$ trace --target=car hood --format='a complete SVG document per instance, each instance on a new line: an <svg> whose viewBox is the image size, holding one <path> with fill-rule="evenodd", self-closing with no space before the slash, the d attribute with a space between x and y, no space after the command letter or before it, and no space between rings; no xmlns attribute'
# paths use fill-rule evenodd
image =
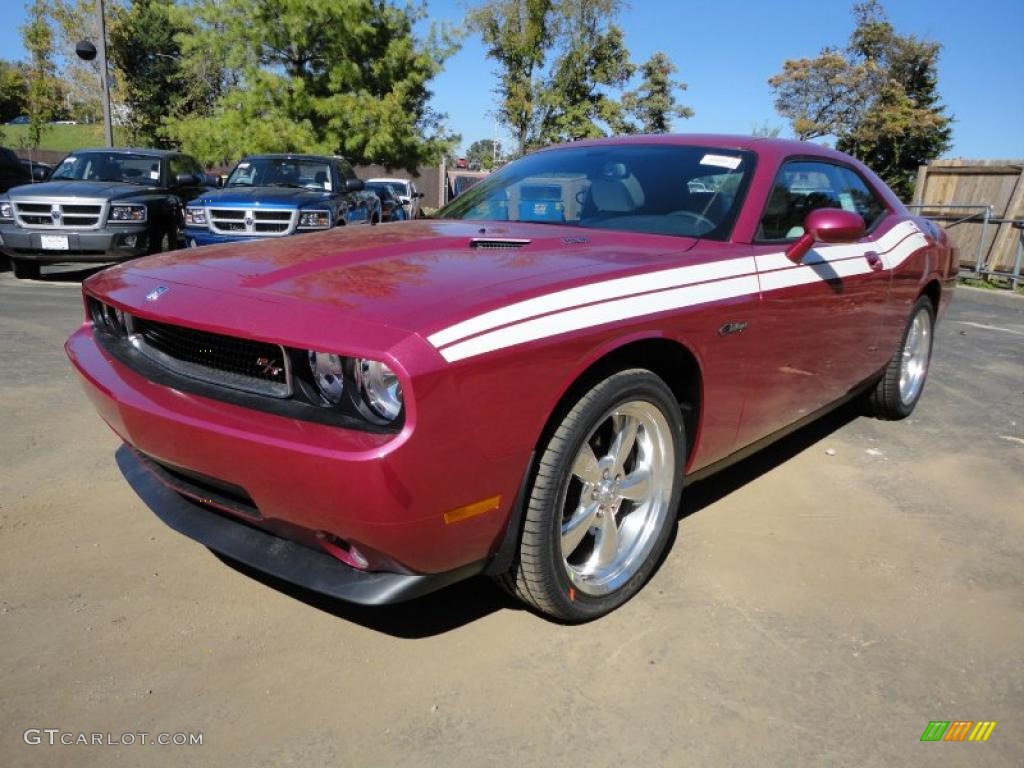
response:
<svg viewBox="0 0 1024 768"><path fill-rule="evenodd" d="M254 207L261 205L275 205L300 206L328 199L331 194L321 191L282 187L247 187L220 190L206 193L194 200L192 204L207 205L250 205Z"/></svg>
<svg viewBox="0 0 1024 768"><path fill-rule="evenodd" d="M694 239L521 223L424 220L373 227L347 228L260 242L210 246L143 258L99 273L87 282L87 289L131 306L156 285L189 285L221 307L221 320L229 297L259 300L263 316L273 304L292 321L306 307L308 318L332 318L345 325L348 321L426 335L475 315L525 298L606 278L612 278L678 263L678 256L695 245ZM188 311L210 315L218 311L203 299L192 302ZM523 241L514 248L507 240ZM142 304L147 311L158 307Z"/></svg>
<svg viewBox="0 0 1024 768"><path fill-rule="evenodd" d="M73 198L112 199L161 191L158 186L132 184L124 182L74 181L57 180L46 182L24 185L10 189L8 195L20 199L35 198L56 199Z"/></svg>

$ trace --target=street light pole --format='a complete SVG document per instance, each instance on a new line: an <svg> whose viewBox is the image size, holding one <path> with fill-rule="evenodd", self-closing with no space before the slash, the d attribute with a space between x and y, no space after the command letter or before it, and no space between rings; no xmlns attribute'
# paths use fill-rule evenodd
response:
<svg viewBox="0 0 1024 768"><path fill-rule="evenodd" d="M97 0L97 11L99 19L99 28L98 53L100 75L102 94L102 104L104 120L105 147L113 147L113 136L106 48L106 41L104 0Z"/></svg>

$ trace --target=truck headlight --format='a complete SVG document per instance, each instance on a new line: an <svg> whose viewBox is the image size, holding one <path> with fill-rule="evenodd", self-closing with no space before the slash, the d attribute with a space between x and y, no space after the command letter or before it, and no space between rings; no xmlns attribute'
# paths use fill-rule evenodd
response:
<svg viewBox="0 0 1024 768"><path fill-rule="evenodd" d="M147 209L145 205L133 204L113 204L110 209L109 218L110 221L124 222L144 222L147 218Z"/></svg>
<svg viewBox="0 0 1024 768"><path fill-rule="evenodd" d="M367 406L378 416L392 422L401 414L403 406L403 394L401 385L397 376L388 366L381 362L365 359L354 359L354 378L361 397Z"/></svg>
<svg viewBox="0 0 1024 768"><path fill-rule="evenodd" d="M185 221L186 225L206 225L206 213L205 208L199 207L186 207L185 216Z"/></svg>
<svg viewBox="0 0 1024 768"><path fill-rule="evenodd" d="M0 201L0 219L13 219L13 208L12 204L8 201Z"/></svg>
<svg viewBox="0 0 1024 768"><path fill-rule="evenodd" d="M331 223L329 211L323 210L300 211L299 228L329 228Z"/></svg>

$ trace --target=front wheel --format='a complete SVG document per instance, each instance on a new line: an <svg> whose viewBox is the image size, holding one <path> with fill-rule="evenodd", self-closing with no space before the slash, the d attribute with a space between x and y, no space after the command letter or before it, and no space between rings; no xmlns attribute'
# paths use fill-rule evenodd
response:
<svg viewBox="0 0 1024 768"><path fill-rule="evenodd" d="M882 376L869 394L869 405L874 415L880 419L897 420L905 418L912 413L922 393L929 368L933 342L935 310L930 299L922 295L913 306L899 348L887 366Z"/></svg>
<svg viewBox="0 0 1024 768"><path fill-rule="evenodd" d="M632 597L650 576L670 536L682 487L685 435L679 404L664 381L648 370L636 369L619 372L599 383L576 402L543 447L528 500L518 556L509 573L501 577L505 588L544 614L569 622L587 621L609 613Z"/></svg>

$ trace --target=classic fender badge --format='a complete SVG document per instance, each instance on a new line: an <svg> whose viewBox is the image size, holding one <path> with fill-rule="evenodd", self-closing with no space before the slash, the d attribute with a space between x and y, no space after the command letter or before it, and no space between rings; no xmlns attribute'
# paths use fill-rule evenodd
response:
<svg viewBox="0 0 1024 768"><path fill-rule="evenodd" d="M742 332L747 326L747 322L730 322L722 325L718 330L718 336L724 336Z"/></svg>
<svg viewBox="0 0 1024 768"><path fill-rule="evenodd" d="M159 286L145 296L146 301L156 301L169 289L165 286Z"/></svg>

